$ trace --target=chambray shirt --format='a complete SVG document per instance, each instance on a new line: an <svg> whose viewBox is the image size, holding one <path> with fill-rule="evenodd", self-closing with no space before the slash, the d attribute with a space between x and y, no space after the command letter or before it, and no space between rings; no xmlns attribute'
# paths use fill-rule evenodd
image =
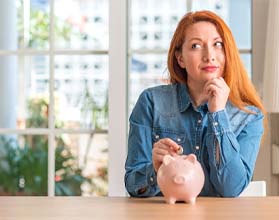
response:
<svg viewBox="0 0 279 220"><path fill-rule="evenodd" d="M208 111L207 103L194 109L186 84L173 84L159 86L147 89L141 94L130 116L130 125L128 141L128 152L125 167L126 171L125 176L125 183L126 189L131 196L140 197L145 197L162 195L157 184L157 178L152 162L152 148L154 143L163 138L170 138L183 147L183 154L194 153L201 164L205 175L205 183L199 196L235 197L239 195L245 188L251 180L263 132L263 115L259 109L253 106L246 107L255 114L245 112L234 106L228 101L224 110L212 113ZM218 162L216 159L216 147L220 147L220 156Z"/></svg>

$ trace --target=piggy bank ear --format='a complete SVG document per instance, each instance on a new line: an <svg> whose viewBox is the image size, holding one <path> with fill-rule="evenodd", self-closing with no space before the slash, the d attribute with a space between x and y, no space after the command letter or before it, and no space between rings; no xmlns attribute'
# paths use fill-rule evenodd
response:
<svg viewBox="0 0 279 220"><path fill-rule="evenodd" d="M163 163L164 165L168 165L170 162L174 160L174 158L173 157L169 155L165 155L163 159Z"/></svg>
<svg viewBox="0 0 279 220"><path fill-rule="evenodd" d="M190 162L195 163L197 160L196 155L192 154L188 154L190 155L187 155L186 160L189 160Z"/></svg>

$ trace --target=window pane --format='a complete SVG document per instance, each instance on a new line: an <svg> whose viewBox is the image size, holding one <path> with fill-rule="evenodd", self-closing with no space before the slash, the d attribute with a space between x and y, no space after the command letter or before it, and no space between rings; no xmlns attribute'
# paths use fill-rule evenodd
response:
<svg viewBox="0 0 279 220"><path fill-rule="evenodd" d="M25 74L19 73L19 84L21 89L23 87L22 83L25 83L25 90L19 89L19 94L18 96L22 101L23 95L25 96L25 100L26 106L24 107L22 102L22 107L19 112L19 119L23 116L25 116L25 125L21 124L19 128L48 128L48 120L49 98L49 60L48 56L35 56L31 57L25 57L24 64L20 63L26 71ZM25 75L25 79L20 78ZM19 70L23 69L20 66ZM23 112L25 108L25 113ZM25 94L22 92L25 91ZM19 59L20 62L20 56Z"/></svg>
<svg viewBox="0 0 279 220"><path fill-rule="evenodd" d="M108 138L107 134L95 134L80 135L64 134L56 137L56 147L55 170L55 195L62 196L92 195L99 196L106 196L108 193Z"/></svg>
<svg viewBox="0 0 279 220"><path fill-rule="evenodd" d="M231 29L239 48L251 49L251 0L195 0L192 4L193 10L200 10L205 9L213 11L222 17Z"/></svg>
<svg viewBox="0 0 279 220"><path fill-rule="evenodd" d="M130 77L129 96L130 94L129 101L130 99L129 106L129 110L133 107L141 92L146 88L160 84L167 83L168 76L167 67L167 59L166 55L159 54L149 54L141 55L135 54L129 59L130 71Z"/></svg>
<svg viewBox="0 0 279 220"><path fill-rule="evenodd" d="M252 76L252 71L251 62L252 64L251 58L251 54L241 54L241 58L245 67L246 67L247 72L250 78L251 79L253 78L251 78Z"/></svg>
<svg viewBox="0 0 279 220"><path fill-rule="evenodd" d="M97 49L108 50L108 0L93 0L89 1L79 0L54 0L55 6L55 45L57 48L74 49Z"/></svg>
<svg viewBox="0 0 279 220"><path fill-rule="evenodd" d="M36 0L25 1L23 0L14 0L9 4L12 4L12 2L16 3L17 21L17 30L16 30L18 38L18 47L21 48L46 49L49 48L49 29L50 25L49 10L49 1L47 0L40 1ZM5 6L3 7L7 7L7 1L3 1ZM9 18L14 17L11 15L9 15ZM4 21L7 22L7 20ZM5 38L8 39L10 38Z"/></svg>
<svg viewBox="0 0 279 220"><path fill-rule="evenodd" d="M130 0L130 26L129 30L130 34L130 45L131 49L154 48L159 48L168 49L169 43L177 23L180 19L186 12L186 1L176 0L177 1L161 0L155 0L151 1L147 0ZM158 5L160 5L160 10L158 10Z"/></svg>
<svg viewBox="0 0 279 220"><path fill-rule="evenodd" d="M0 91L2 95L0 103L1 106L0 111L0 128L16 128L20 129L31 128L48 128L48 102L49 96L48 87L49 73L48 69L49 61L47 56L0 56Z"/></svg>
<svg viewBox="0 0 279 220"><path fill-rule="evenodd" d="M167 51L174 31L178 22L187 11L187 1L175 0L176 1L162 0L156 0L152 1L144 0L130 0L129 23L129 50L132 51L129 55L129 112L130 112L136 101L139 95L144 89L148 87L166 83L168 78L167 63ZM151 50L151 52L144 52L144 54L139 54L132 50L139 50L144 51ZM158 10L158 5L160 5L160 10ZM151 53L153 49L155 53Z"/></svg>
<svg viewBox="0 0 279 220"><path fill-rule="evenodd" d="M230 10L229 25L231 28L238 46L240 48L251 49L252 45L251 41L252 39L252 35L251 37L252 32L251 28L252 24L251 19L252 19L251 10L252 12L251 5L251 0L230 0Z"/></svg>
<svg viewBox="0 0 279 220"><path fill-rule="evenodd" d="M55 56L55 121L56 125L65 128L71 128L76 129L81 128L108 129L108 55L69 56Z"/></svg>
<svg viewBox="0 0 279 220"><path fill-rule="evenodd" d="M48 164L48 137L43 135L18 135L14 134L12 135L1 135L0 138L0 194L3 195L18 195L22 196L29 195L47 195L48 178L47 174Z"/></svg>

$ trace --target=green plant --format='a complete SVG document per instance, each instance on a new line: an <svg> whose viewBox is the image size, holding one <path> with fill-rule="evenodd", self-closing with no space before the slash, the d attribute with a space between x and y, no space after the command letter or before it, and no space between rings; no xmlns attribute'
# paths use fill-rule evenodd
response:
<svg viewBox="0 0 279 220"><path fill-rule="evenodd" d="M0 155L0 188L2 192L7 192L12 195L15 195L21 192L27 195L47 195L47 145L43 145L39 144L31 148L26 145L20 147L17 141L17 138L13 137L9 138L2 136L0 138L0 144L1 148L6 150Z"/></svg>
<svg viewBox="0 0 279 220"><path fill-rule="evenodd" d="M65 143L61 135L56 138L56 145L57 145L55 153L55 195L67 195L71 196L76 195L81 195L81 184L85 182L90 180L82 175L82 170L78 167L77 163L77 159L70 150ZM31 126L36 125L40 127L43 125L47 124L48 118L48 100L42 97L38 98L34 98L28 101L28 110L30 114L29 118L27 120L27 124ZM39 143L42 145L47 145L47 139L39 139L34 136L32 142ZM56 122L55 127L60 128L63 124L59 122Z"/></svg>
<svg viewBox="0 0 279 220"><path fill-rule="evenodd" d="M55 161L55 194L58 195L66 195L70 196L81 195L82 193L81 189L81 185L86 182L92 181L88 178L87 178L82 175L82 171L78 166L76 158L71 152L64 144L62 138L59 138L58 143L59 144L60 143L56 149L55 156L56 160Z"/></svg>
<svg viewBox="0 0 279 220"><path fill-rule="evenodd" d="M29 114L29 116L27 120L26 121L26 126L27 128L34 127L47 128L48 126L48 101L46 98L42 97L37 97L39 98L33 98L28 100L27 103L27 107Z"/></svg>
<svg viewBox="0 0 279 220"><path fill-rule="evenodd" d="M24 30L26 27L23 21L24 21L23 16L23 0L18 0L18 17L17 21L18 37L19 45L26 47L35 48L33 47L40 48L44 48L48 47L49 42L50 24L50 16L48 11L45 11L31 8L30 11L29 26L29 30ZM54 15L54 28L56 40L62 39L65 40L69 40L71 35L73 34L72 31L73 27L67 22L62 21ZM28 35L25 34L28 31Z"/></svg>
<svg viewBox="0 0 279 220"><path fill-rule="evenodd" d="M15 195L20 192L26 195L47 195L47 182L48 141L48 137L43 135L36 135L28 136L27 135L20 137L6 137L2 136L0 139L0 149L5 149L5 151L0 153L0 191L9 193ZM56 138L57 146L55 153L55 195L81 195L81 185L86 182L92 181L82 175L82 169L77 166L77 159L66 145L61 136ZM31 127L38 127L45 126L46 128L48 117L48 101L42 97L40 98L33 98L27 102L29 116L25 123ZM19 143L23 143L22 147Z"/></svg>
<svg viewBox="0 0 279 220"><path fill-rule="evenodd" d="M31 147L26 144L23 146L19 146L17 138L7 138L2 136L0 139L0 144L1 148L5 149L5 153L0 155L0 191L7 192L12 195L16 195L19 193L24 193L24 195L47 195L47 161L48 156L47 141L43 142L41 141L36 143L34 140L47 140L43 135L33 140L32 137L26 136L23 137L27 142L32 140L34 146ZM90 179L83 177L81 169L76 165L76 158L66 146L63 144L56 148L55 155L55 195L66 195L68 196L81 195L81 186L85 181L90 182ZM60 138L60 143L63 143Z"/></svg>
<svg viewBox="0 0 279 220"><path fill-rule="evenodd" d="M107 166L102 166L98 168L96 176L95 175L92 179L92 189L95 189L90 192L93 193L98 196L107 196L107 189L103 186L108 184L104 184L108 182L108 171Z"/></svg>

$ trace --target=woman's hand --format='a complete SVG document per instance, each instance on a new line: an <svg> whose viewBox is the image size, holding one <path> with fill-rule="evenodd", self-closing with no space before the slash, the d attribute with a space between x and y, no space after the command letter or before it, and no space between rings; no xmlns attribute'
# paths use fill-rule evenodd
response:
<svg viewBox="0 0 279 220"><path fill-rule="evenodd" d="M208 97L208 107L210 112L216 112L224 109L227 102L228 96L229 98L230 89L222 77L218 77L210 80L205 84L204 89L205 93Z"/></svg>
<svg viewBox="0 0 279 220"><path fill-rule="evenodd" d="M165 138L161 139L155 143L154 142L152 153L152 158L153 166L156 172L157 172L163 161L163 157L168 154L174 156L180 148L180 147L177 143L172 140L168 138Z"/></svg>

